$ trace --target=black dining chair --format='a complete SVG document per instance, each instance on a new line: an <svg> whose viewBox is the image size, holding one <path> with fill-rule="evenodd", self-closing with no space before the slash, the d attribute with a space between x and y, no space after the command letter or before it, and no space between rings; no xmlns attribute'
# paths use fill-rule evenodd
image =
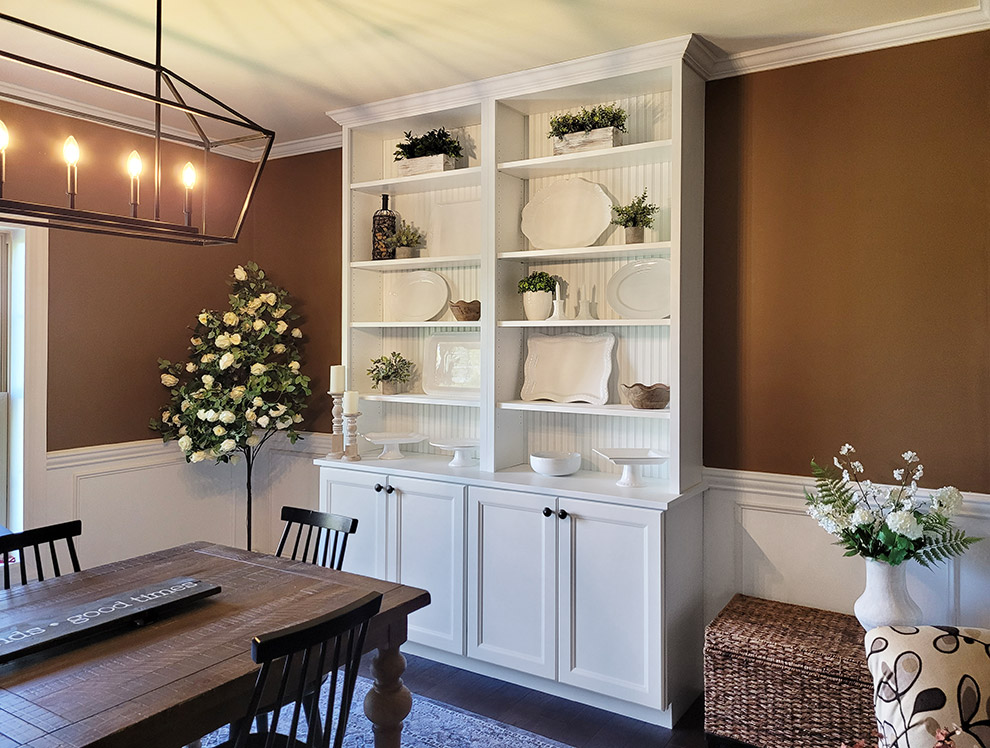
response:
<svg viewBox="0 0 990 748"><path fill-rule="evenodd" d="M81 571L73 539L81 535L82 525L80 519L68 522L40 527L0 536L0 561L3 567L3 589L11 589L11 579L10 568L13 564L11 560L12 554L16 556L16 563L19 567L21 584L27 584L29 580L28 573L29 560L33 559L36 579L45 580L42 550L45 545L50 556L53 577L58 577L62 574L56 545L56 541L66 541L70 563L74 572Z"/></svg>
<svg viewBox="0 0 990 748"><path fill-rule="evenodd" d="M348 537L357 530L358 520L346 516L287 506L282 507L281 518L286 524L275 554L281 557L294 527L295 535L289 558L340 570L344 559Z"/></svg>
<svg viewBox="0 0 990 748"><path fill-rule="evenodd" d="M358 670L370 619L381 609L382 593L369 593L340 610L292 627L255 637L252 642L252 659L261 666L245 716L232 724L229 740L218 748L330 748L341 748L352 704ZM329 683L326 716L321 720L317 709L302 716L303 699L319 682L325 672ZM273 728L250 732L254 718L263 714L270 715ZM289 724L286 733L276 733L284 710ZM341 696L334 720L338 689Z"/></svg>

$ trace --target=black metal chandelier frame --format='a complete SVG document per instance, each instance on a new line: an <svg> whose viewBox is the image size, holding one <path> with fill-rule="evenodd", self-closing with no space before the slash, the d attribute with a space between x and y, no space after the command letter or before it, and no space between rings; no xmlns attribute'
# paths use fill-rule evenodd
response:
<svg viewBox="0 0 990 748"><path fill-rule="evenodd" d="M1 49L1 58L149 102L154 105L154 126L150 127L35 100L15 93L0 92L1 98L61 114L154 137L154 220L109 213L7 199L0 194L0 218L22 224L198 245L234 243L238 238L274 141L274 132L259 125L197 86L162 65L162 0L157 0L155 59L154 63L0 12L0 21L8 22L142 68L155 74L155 90L153 94ZM171 132L164 134L165 140L192 146L207 154L219 147L264 140L264 149L253 175L233 231L229 235L208 233L200 227L161 221L161 194L162 116L163 108L184 113L197 136ZM248 133L240 136L214 140L207 136L198 117L246 129ZM175 83L180 83L220 108L225 114L212 112L187 104ZM169 90L174 100L163 97L163 86Z"/></svg>

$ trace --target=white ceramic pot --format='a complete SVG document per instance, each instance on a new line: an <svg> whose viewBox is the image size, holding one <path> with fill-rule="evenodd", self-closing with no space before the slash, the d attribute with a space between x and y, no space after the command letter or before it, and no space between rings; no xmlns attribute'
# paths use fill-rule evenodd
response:
<svg viewBox="0 0 990 748"><path fill-rule="evenodd" d="M923 620L922 610L909 595L906 580L906 564L892 565L866 557L866 586L863 593L854 603L854 612L861 625L868 631L878 626L895 625L911 626L921 624Z"/></svg>
<svg viewBox="0 0 990 748"><path fill-rule="evenodd" d="M523 303L525 316L529 320L538 321L547 319L551 312L553 299L551 293L547 291L527 291L523 293Z"/></svg>

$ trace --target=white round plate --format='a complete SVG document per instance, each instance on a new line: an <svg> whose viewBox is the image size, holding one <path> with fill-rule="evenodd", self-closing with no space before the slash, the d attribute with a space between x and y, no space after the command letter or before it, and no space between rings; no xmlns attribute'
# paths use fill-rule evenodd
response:
<svg viewBox="0 0 990 748"><path fill-rule="evenodd" d="M420 270L404 274L396 279L388 293L388 305L393 319L397 321L426 321L434 319L445 311L449 297L449 289L443 276L431 271Z"/></svg>
<svg viewBox="0 0 990 748"><path fill-rule="evenodd" d="M660 258L633 262L620 268L609 280L606 289L607 302L623 319L661 319L670 315L670 282L671 266L669 260Z"/></svg>
<svg viewBox="0 0 990 748"><path fill-rule="evenodd" d="M555 182L537 192L522 210L521 230L535 248L548 249L591 246L610 225L612 210L612 202L599 185L582 178L573 178Z"/></svg>

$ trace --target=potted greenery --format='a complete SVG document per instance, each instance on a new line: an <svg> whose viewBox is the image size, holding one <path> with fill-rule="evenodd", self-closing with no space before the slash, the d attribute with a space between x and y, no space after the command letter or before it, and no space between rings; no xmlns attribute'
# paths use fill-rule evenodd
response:
<svg viewBox="0 0 990 748"><path fill-rule="evenodd" d="M386 395L398 394L401 385L408 383L412 377L413 363L397 352L393 351L390 355L377 358L371 360L371 366L366 372L373 382L372 388L377 389L381 383L382 393Z"/></svg>
<svg viewBox="0 0 990 748"><path fill-rule="evenodd" d="M406 176L454 169L454 160L462 157L462 147L457 139L442 127L427 132L419 136L413 136L411 131L405 131L405 141L398 143L394 153L394 159L398 164L399 176Z"/></svg>
<svg viewBox="0 0 990 748"><path fill-rule="evenodd" d="M647 203L647 192L645 188L643 193L634 198L630 204L622 206L613 206L616 216L610 223L625 227L625 243L640 243L644 241L645 228L652 227L654 220L653 216L659 210L658 205Z"/></svg>
<svg viewBox="0 0 990 748"><path fill-rule="evenodd" d="M393 256L398 259L407 259L414 256L414 250L421 246L425 240L425 234L413 224L400 221L398 228L386 241L386 245Z"/></svg>
<svg viewBox="0 0 990 748"><path fill-rule="evenodd" d="M536 271L518 282L518 290L523 296L523 304L525 316L529 320L546 320L551 313L555 280L550 274L542 271Z"/></svg>
<svg viewBox="0 0 990 748"><path fill-rule="evenodd" d="M616 146L621 144L621 133L626 131L627 113L619 107L611 104L602 104L589 109L584 107L577 113L567 112L551 117L548 137L553 139L553 154L555 155Z"/></svg>

